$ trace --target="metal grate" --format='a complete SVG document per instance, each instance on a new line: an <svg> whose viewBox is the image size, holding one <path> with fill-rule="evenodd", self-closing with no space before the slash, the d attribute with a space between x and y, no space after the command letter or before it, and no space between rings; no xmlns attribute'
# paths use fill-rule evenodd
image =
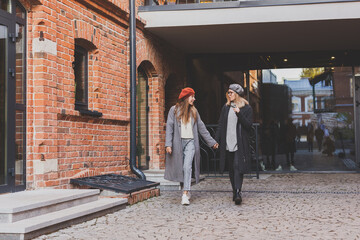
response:
<svg viewBox="0 0 360 240"><path fill-rule="evenodd" d="M130 193L144 189L158 186L160 183L144 180L126 176L114 174L108 174L102 175L81 178L71 179L69 183L83 186L87 186L95 188L117 192L126 193L126 194Z"/></svg>
<svg viewBox="0 0 360 240"><path fill-rule="evenodd" d="M345 159L347 158L343 159L343 163L345 164L347 168L352 169L358 169L358 168L355 162L351 159Z"/></svg>

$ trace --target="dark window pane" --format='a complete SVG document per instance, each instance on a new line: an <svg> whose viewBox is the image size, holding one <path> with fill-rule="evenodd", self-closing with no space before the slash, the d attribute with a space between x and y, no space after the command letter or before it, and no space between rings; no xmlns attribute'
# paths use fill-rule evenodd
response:
<svg viewBox="0 0 360 240"><path fill-rule="evenodd" d="M138 80L136 89L137 93L137 150L137 155L138 167L141 169L148 169L148 163L147 159L148 153L148 128L147 97L147 80L146 76L142 71L138 71Z"/></svg>
<svg viewBox="0 0 360 240"><path fill-rule="evenodd" d="M16 111L16 123L15 144L15 148L16 152L15 157L16 155L15 164L15 184L18 185L23 185L24 183L24 164L25 158L24 160L25 154L25 127L24 129L25 118L24 120L25 115L23 111Z"/></svg>
<svg viewBox="0 0 360 240"><path fill-rule="evenodd" d="M87 105L87 51L79 47L76 47L75 52L74 72L75 76L75 103L79 106L81 106L86 107Z"/></svg>
<svg viewBox="0 0 360 240"><path fill-rule="evenodd" d="M11 0L0 0L0 9L4 10L10 13L11 13Z"/></svg>
<svg viewBox="0 0 360 240"><path fill-rule="evenodd" d="M5 94L7 74L7 61L6 63L7 55L7 27L0 25L0 185L5 184L6 182L6 167L5 154L6 124L5 120L6 118L6 110L5 108L6 104L5 99Z"/></svg>
<svg viewBox="0 0 360 240"><path fill-rule="evenodd" d="M24 41L24 26L19 24L16 24L16 103L23 104L25 103L25 60L24 62L25 57L25 53L24 48L25 50Z"/></svg>

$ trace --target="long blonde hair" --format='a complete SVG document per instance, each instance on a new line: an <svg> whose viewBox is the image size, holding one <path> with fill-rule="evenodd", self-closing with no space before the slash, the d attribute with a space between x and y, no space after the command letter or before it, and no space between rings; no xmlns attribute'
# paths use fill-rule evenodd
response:
<svg viewBox="0 0 360 240"><path fill-rule="evenodd" d="M237 107L240 108L244 107L247 103L247 105L249 104L247 100L235 92L234 91L235 97L235 98L234 102ZM230 106L231 102L229 97L227 93L226 94L227 101L226 104L228 106Z"/></svg>
<svg viewBox="0 0 360 240"><path fill-rule="evenodd" d="M182 120L185 124L189 122L190 121L190 117L192 117L196 123L197 117L197 110L194 105L190 105L188 101L188 98L189 97L178 100L178 101L175 108L175 114L177 118L178 122ZM179 115L178 113L179 111Z"/></svg>

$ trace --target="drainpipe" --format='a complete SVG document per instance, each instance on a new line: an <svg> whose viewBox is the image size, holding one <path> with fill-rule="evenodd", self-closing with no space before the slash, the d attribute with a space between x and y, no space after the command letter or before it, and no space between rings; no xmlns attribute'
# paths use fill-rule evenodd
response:
<svg viewBox="0 0 360 240"><path fill-rule="evenodd" d="M136 167L136 23L135 0L129 0L130 13L129 20L130 47L130 93L131 97L130 106L130 167L133 173L134 173L141 179L145 180L146 178L143 172Z"/></svg>

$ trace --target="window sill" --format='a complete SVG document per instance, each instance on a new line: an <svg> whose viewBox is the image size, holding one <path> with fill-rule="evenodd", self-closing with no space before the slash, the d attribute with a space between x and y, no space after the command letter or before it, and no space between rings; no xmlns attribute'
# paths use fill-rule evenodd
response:
<svg viewBox="0 0 360 240"><path fill-rule="evenodd" d="M101 117L104 115L101 112L88 110L89 109L77 109L77 111L79 111L81 115L86 116L97 117Z"/></svg>
<svg viewBox="0 0 360 240"><path fill-rule="evenodd" d="M129 118L115 119L111 119L95 117L87 115L81 114L80 116L78 115L71 115L63 113L58 113L57 119L63 121L72 121L90 123L97 124L116 125L122 126L126 126L129 124L130 120Z"/></svg>

